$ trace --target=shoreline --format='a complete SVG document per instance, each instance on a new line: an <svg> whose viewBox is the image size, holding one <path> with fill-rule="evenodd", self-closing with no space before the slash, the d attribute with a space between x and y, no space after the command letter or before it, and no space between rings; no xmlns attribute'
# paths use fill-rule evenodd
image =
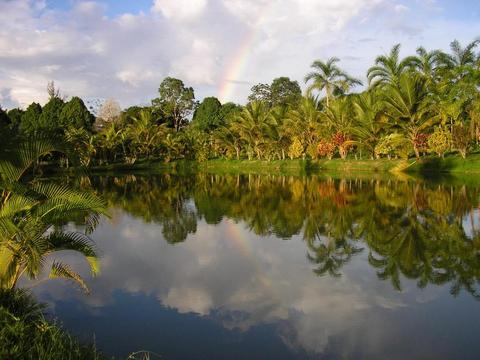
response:
<svg viewBox="0 0 480 360"><path fill-rule="evenodd" d="M352 158L344 160L336 158L331 160L302 160L298 159L290 160L250 160L244 159L238 160L215 159L202 162L181 159L169 162L157 159L139 161L134 164L117 163L90 167L85 170L90 173L129 172L133 171L153 173L167 171L176 171L183 172L202 171L220 174L273 174L300 175L330 173L334 172L347 174L358 173L402 173L412 175L423 175L431 176L436 174L443 175L480 175L480 154L472 154L465 159L454 155L443 158L433 157L424 157L418 160L414 159L403 160L397 159L366 159L358 160ZM63 172L77 172L77 168L63 169Z"/></svg>

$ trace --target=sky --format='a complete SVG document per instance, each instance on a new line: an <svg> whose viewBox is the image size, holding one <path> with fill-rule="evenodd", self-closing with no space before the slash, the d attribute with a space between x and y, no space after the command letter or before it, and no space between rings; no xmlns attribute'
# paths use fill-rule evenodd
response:
<svg viewBox="0 0 480 360"><path fill-rule="evenodd" d="M269 83L276 77L287 76L305 86L303 80L312 62L317 59L325 60L334 56L341 58L340 66L354 76L364 80L366 72L378 54L387 53L394 44L402 43L402 55L412 55L418 46L448 50L450 41L457 39L464 44L480 37L480 1L476 0L138 0L134 1L120 0L0 0L0 105L4 108L25 107L33 101L44 103L47 99L46 84L53 79L65 97L78 96L84 99L115 98L124 107L137 104L148 104L158 93L159 84L167 76L179 78L195 89L196 98L200 100L207 96L216 96L223 102L232 101L244 104L252 86L258 83Z"/></svg>

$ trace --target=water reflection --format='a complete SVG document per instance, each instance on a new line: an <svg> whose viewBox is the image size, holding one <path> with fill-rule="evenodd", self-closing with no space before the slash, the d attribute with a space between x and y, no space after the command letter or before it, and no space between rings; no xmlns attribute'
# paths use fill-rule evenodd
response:
<svg viewBox="0 0 480 360"><path fill-rule="evenodd" d="M448 358L460 354L472 358L480 349L474 338L480 322L478 307L480 268L479 188L464 185L434 184L418 180L378 179L338 179L329 177L233 176L164 174L152 177L132 176L83 178L77 181L77 186L92 188L106 198L113 212L113 223L104 222L94 235L104 253L101 277L92 281L92 296L88 298L73 294L68 287L49 283L37 289L40 296L52 302L68 325L80 331L97 329L97 339L113 352L121 354L141 348L151 349L173 358L193 358L196 350L210 358L247 354L251 357L300 358L314 357L337 358L365 357L390 358ZM125 342L117 341L122 335L121 330L98 331L103 321L122 323L126 316L119 307L126 302L138 320L130 320ZM181 338L168 330L172 325L204 340L197 346L190 336L187 340L194 352L186 353ZM414 339L418 346L414 349L404 345ZM190 320L189 326L176 323L186 317ZM79 318L88 320L83 326L78 325ZM438 344L438 337L451 340ZM397 347L393 355L389 352L393 345ZM141 310L133 304L143 304Z"/></svg>
<svg viewBox="0 0 480 360"><path fill-rule="evenodd" d="M340 179L314 177L304 178L269 176L217 176L209 174L200 174L184 177L169 174L150 178L131 176L97 178L83 182L94 188L107 198L111 207L120 207L128 213L148 223L153 222L161 225L164 239L171 244L182 242L197 230L197 221L204 220L208 224L218 224L225 218L247 224L249 231L260 236L274 235L282 239L289 239L295 235L302 235L307 249L307 258L314 266L314 272L318 275L341 276L342 268L355 256L363 251L368 252L368 263L375 268L379 279L389 280L395 289L402 290L400 275L417 280L418 287L451 283L451 294L456 295L463 290L478 298L478 282L480 278L480 234L475 224L480 189L449 185L433 185L419 181Z"/></svg>

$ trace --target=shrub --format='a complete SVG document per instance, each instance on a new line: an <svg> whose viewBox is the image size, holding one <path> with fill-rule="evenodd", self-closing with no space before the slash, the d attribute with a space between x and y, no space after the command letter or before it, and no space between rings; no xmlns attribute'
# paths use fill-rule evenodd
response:
<svg viewBox="0 0 480 360"><path fill-rule="evenodd" d="M386 155L390 158L392 155L396 155L402 158L407 158L411 152L411 146L409 142L402 134L397 133L393 133L386 136L381 139L375 148L375 154L377 157L382 155Z"/></svg>
<svg viewBox="0 0 480 360"><path fill-rule="evenodd" d="M470 141L470 134L468 129L461 124L459 125L455 125L452 130L452 137L453 145L454 149L458 151L462 157L462 158L466 158L468 148Z"/></svg>
<svg viewBox="0 0 480 360"><path fill-rule="evenodd" d="M340 156L342 159L346 159L348 153L349 147L350 149L349 139L347 135L341 132L337 132L332 136L332 140L333 144L337 146L339 151Z"/></svg>
<svg viewBox="0 0 480 360"><path fill-rule="evenodd" d="M302 143L298 137L295 137L292 143L289 148L288 155L291 159L293 159L298 158L303 156L304 152L303 144Z"/></svg>
<svg viewBox="0 0 480 360"><path fill-rule="evenodd" d="M317 147L317 151L319 156L322 157L326 157L330 160L332 159L335 153L335 145L333 142L329 141L321 140Z"/></svg>
<svg viewBox="0 0 480 360"><path fill-rule="evenodd" d="M66 332L58 326L47 321L44 317L43 312L44 306L39 304L26 292L22 290L0 290L0 359L98 359L103 357L92 347L81 345Z"/></svg>
<svg viewBox="0 0 480 360"><path fill-rule="evenodd" d="M434 133L430 135L428 139L428 143L429 151L437 154L439 157L443 157L446 151L450 149L452 145L452 138L451 134L447 130L440 127L437 127L434 132Z"/></svg>

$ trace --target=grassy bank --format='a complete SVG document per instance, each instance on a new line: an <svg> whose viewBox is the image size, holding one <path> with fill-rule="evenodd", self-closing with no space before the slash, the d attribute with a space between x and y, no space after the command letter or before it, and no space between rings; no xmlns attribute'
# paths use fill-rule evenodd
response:
<svg viewBox="0 0 480 360"><path fill-rule="evenodd" d="M217 159L204 162L199 162L188 160L180 160L166 163L160 160L141 161L134 164L112 164L89 168L89 173L97 173L140 172L151 173L169 171L187 172L192 171L203 171L221 174L236 174L240 173L300 175L320 173L324 172L335 173L353 174L361 172L374 173L385 173L393 171L402 171L406 173L427 176L437 174L453 174L457 175L480 174L480 154L471 154L465 159L455 155L448 156L443 159L434 156L424 157L419 160L411 159L407 161L396 159L379 159L375 160L367 159L360 160L352 158L344 160L336 158L331 160L276 160L272 161L260 160L231 160Z"/></svg>
<svg viewBox="0 0 480 360"><path fill-rule="evenodd" d="M47 359L52 360L59 359L100 359L104 357L91 346L81 344L74 339L64 330L55 324L46 320L43 314L44 306L39 304L26 292L21 290L9 291L0 290L0 359Z"/></svg>

